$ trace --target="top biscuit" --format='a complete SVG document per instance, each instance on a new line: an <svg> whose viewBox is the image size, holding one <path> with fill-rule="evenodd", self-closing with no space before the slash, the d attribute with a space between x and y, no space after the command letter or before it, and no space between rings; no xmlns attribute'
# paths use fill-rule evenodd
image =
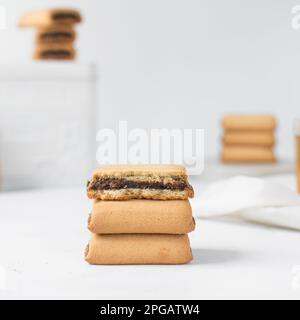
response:
<svg viewBox="0 0 300 320"><path fill-rule="evenodd" d="M271 115L233 115L229 115L224 115L222 124L224 129L227 130L242 130L240 131L247 130L271 130L275 129L276 125L276 121L275 118Z"/></svg>
<svg viewBox="0 0 300 320"><path fill-rule="evenodd" d="M193 187L188 183L186 171L183 166L175 165L113 165L100 168L93 172L92 177L87 184L87 194L89 198L103 200L120 200L143 199L166 200L183 200L193 196Z"/></svg>
<svg viewBox="0 0 300 320"><path fill-rule="evenodd" d="M131 176L142 175L149 176L153 175L164 176L172 175L177 176L187 176L186 170L184 166L178 165L109 165L97 169L93 172L92 177L94 179L98 177L105 176Z"/></svg>
<svg viewBox="0 0 300 320"><path fill-rule="evenodd" d="M55 24L61 24L70 25L81 22L82 18L79 11L74 9L66 8L54 8L52 9L40 10L29 12L23 15L20 19L18 25L21 27L34 27L47 26Z"/></svg>

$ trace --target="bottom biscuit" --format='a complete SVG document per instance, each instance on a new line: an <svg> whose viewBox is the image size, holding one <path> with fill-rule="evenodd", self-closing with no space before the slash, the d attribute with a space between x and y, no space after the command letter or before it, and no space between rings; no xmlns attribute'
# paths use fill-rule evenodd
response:
<svg viewBox="0 0 300 320"><path fill-rule="evenodd" d="M86 249L85 256L85 260L91 264L176 264L182 264L187 263L192 260L192 255L188 235L167 235L145 234L127 234L121 235L117 234L111 235L100 235L92 234L91 239Z"/></svg>
<svg viewBox="0 0 300 320"><path fill-rule="evenodd" d="M71 44L66 44L61 43L56 44L51 43L47 44L43 44L37 45L33 54L33 58L35 59L48 60L73 60L75 57L75 51Z"/></svg>
<svg viewBox="0 0 300 320"><path fill-rule="evenodd" d="M276 161L272 148L266 147L252 147L246 146L248 147L228 146L224 146L221 157L223 162L232 163L270 163Z"/></svg>

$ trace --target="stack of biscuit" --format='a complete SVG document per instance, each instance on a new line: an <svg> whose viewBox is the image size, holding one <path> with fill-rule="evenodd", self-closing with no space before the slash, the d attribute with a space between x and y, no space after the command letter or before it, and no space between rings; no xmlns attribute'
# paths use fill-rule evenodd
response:
<svg viewBox="0 0 300 320"><path fill-rule="evenodd" d="M225 115L222 124L224 130L223 137L223 142L221 158L223 162L230 163L270 163L276 160L274 153L275 136L274 133L276 126L276 119L271 115Z"/></svg>
<svg viewBox="0 0 300 320"><path fill-rule="evenodd" d="M36 28L35 47L32 58L42 60L73 60L75 57L74 40L75 42L76 34L74 28L74 24L81 22L81 15L77 10L65 8L57 8L53 9L41 10L27 13L20 18L19 25L21 27L32 27Z"/></svg>
<svg viewBox="0 0 300 320"><path fill-rule="evenodd" d="M94 201L91 214L88 220L88 227L91 232L91 238L85 252L85 260L91 264L184 264L192 260L192 254L187 233L194 231L195 225L190 204L188 198L193 196L193 190L187 180L187 175L184 167L175 165L157 165L153 166L141 165L134 166L126 165L104 166L94 171L87 185L87 196Z"/></svg>

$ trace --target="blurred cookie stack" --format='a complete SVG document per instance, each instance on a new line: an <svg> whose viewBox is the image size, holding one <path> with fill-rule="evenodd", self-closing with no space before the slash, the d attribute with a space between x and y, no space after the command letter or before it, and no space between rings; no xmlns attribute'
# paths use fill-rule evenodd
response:
<svg viewBox="0 0 300 320"><path fill-rule="evenodd" d="M274 132L276 128L276 119L271 115L227 115L223 117L222 125L224 130L223 135L223 140L221 158L223 162L230 163L270 163L276 161L276 158L274 152L275 136Z"/></svg>
<svg viewBox="0 0 300 320"><path fill-rule="evenodd" d="M192 211L188 198L193 196L193 190L188 182L185 168L177 165L163 165L149 166L143 165L135 166L117 165L115 166L105 166L93 172L92 177L87 186L88 197L94 200L92 211L88 221L88 227L92 234L85 253L85 260L92 264L183 264L192 260L192 254L187 233L193 231L195 227Z"/></svg>
<svg viewBox="0 0 300 320"><path fill-rule="evenodd" d="M76 33L74 29L74 25L81 22L82 19L79 11L67 8L55 8L53 9L49 9L29 12L25 14L20 18L19 25L21 27L32 27L36 28L35 43L35 48L33 54L33 59L48 60L73 60L75 56L74 42L76 37Z"/></svg>

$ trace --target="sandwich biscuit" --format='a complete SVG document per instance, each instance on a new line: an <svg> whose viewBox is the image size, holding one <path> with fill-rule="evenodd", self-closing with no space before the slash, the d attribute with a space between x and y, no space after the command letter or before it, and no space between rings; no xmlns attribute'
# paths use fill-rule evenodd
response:
<svg viewBox="0 0 300 320"><path fill-rule="evenodd" d="M261 131L259 130L266 131L264 130L270 131L274 130L276 126L276 122L275 118L271 115L227 115L223 117L223 123L222 121L223 128L227 131L245 131L243 130L252 131Z"/></svg>
<svg viewBox="0 0 300 320"><path fill-rule="evenodd" d="M149 199L159 200L184 200L193 197L193 189L188 182L186 170L183 166L175 165L115 165L113 166L106 166L95 170L87 184L87 194L90 199L111 200Z"/></svg>
<svg viewBox="0 0 300 320"><path fill-rule="evenodd" d="M48 44L38 45L35 49L33 56L34 59L49 60L71 60L75 58L75 51L71 44L56 44L50 43Z"/></svg>
<svg viewBox="0 0 300 320"><path fill-rule="evenodd" d="M88 221L88 227L91 232L98 234L148 233L165 234L185 234L195 230L195 223L192 214L191 206L188 200L172 200L168 201L152 200L140 200L118 201L101 201L94 201L93 209Z"/></svg>
<svg viewBox="0 0 300 320"><path fill-rule="evenodd" d="M36 37L36 43L39 44L68 43L72 43L75 39L75 32L72 27L63 25L62 26L58 25L59 26L55 25L53 26L45 27L41 27L37 30Z"/></svg>
<svg viewBox="0 0 300 320"><path fill-rule="evenodd" d="M19 27L32 27L49 26L55 24L66 25L70 25L81 22L82 18L79 11L74 9L66 8L54 8L52 9L40 10L29 12L25 14L20 18L19 23Z"/></svg>
<svg viewBox="0 0 300 320"><path fill-rule="evenodd" d="M188 235L168 235L146 234L126 234L122 235L118 234L108 235L99 235L93 234L85 252L85 260L91 264L146 264L184 264L190 262L192 259L192 255Z"/></svg>
<svg viewBox="0 0 300 320"><path fill-rule="evenodd" d="M265 147L256 147L228 146L224 146L221 157L223 162L232 163L270 163L276 161L274 154L271 148Z"/></svg>
<svg viewBox="0 0 300 320"><path fill-rule="evenodd" d="M227 145L238 146L268 146L270 147L274 145L275 141L275 140L274 136L272 132L265 131L257 132L251 132L236 131L232 132L225 132L223 138L223 144Z"/></svg>

